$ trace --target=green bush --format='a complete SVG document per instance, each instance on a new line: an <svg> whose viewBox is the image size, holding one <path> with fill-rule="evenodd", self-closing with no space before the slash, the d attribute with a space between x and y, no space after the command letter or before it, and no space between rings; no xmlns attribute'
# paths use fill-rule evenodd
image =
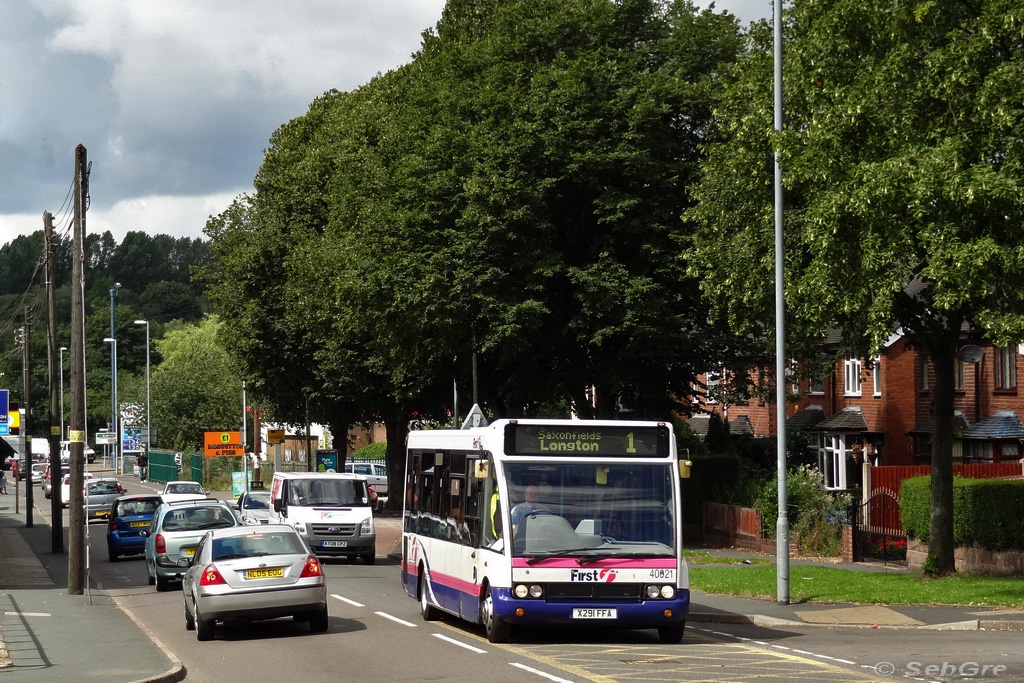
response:
<svg viewBox="0 0 1024 683"><path fill-rule="evenodd" d="M728 495L728 491L740 481L741 466L738 457L725 455L712 455L710 456L691 456L692 465L689 478L681 479L682 501L684 519L691 523L698 523L701 519L702 502L709 500L723 502L722 497Z"/></svg>
<svg viewBox="0 0 1024 683"><path fill-rule="evenodd" d="M350 456L350 460L378 460L385 461L387 442L374 442L356 451Z"/></svg>
<svg viewBox="0 0 1024 683"><path fill-rule="evenodd" d="M1024 549L1024 525L1020 524L1018 511L1024 507L1024 480L976 479L953 477L953 527L954 543L961 545L973 545L989 550ZM901 520L906 534L927 543L930 527L930 476L905 479L900 488Z"/></svg>
<svg viewBox="0 0 1024 683"><path fill-rule="evenodd" d="M847 493L829 491L823 488L824 477L814 468L802 465L787 473L787 513L790 528L801 550L810 554L826 556L838 555L841 550L841 539L842 525L846 522L851 501L851 496ZM777 476L764 483L755 507L761 514L766 533L770 536L774 536L778 511L778 481Z"/></svg>

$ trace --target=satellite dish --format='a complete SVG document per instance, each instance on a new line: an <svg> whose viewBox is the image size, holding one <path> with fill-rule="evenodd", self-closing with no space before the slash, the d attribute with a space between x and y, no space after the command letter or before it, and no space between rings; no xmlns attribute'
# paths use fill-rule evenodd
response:
<svg viewBox="0 0 1024 683"><path fill-rule="evenodd" d="M984 352L982 348L974 344L967 344L959 350L958 355L961 360L966 363L972 364L976 363L982 359L984 355Z"/></svg>

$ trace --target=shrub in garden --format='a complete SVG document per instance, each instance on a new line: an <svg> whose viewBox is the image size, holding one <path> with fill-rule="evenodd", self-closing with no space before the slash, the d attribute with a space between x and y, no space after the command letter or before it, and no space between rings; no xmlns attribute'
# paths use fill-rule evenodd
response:
<svg viewBox="0 0 1024 683"><path fill-rule="evenodd" d="M1020 523L1019 510L1024 509L1024 480L978 479L953 477L953 524L954 542L959 545L973 545L989 550L1024 549L1024 526ZM930 530L930 476L922 476L903 480L900 491L901 521L906 534L927 543Z"/></svg>
<svg viewBox="0 0 1024 683"><path fill-rule="evenodd" d="M791 531L801 551L812 555L831 556L840 554L842 527L847 517L851 499L848 493L827 491L824 487L824 478L816 468L801 465L787 474L788 517ZM778 477L773 477L771 481L766 482L756 505L769 534L773 537L778 513Z"/></svg>

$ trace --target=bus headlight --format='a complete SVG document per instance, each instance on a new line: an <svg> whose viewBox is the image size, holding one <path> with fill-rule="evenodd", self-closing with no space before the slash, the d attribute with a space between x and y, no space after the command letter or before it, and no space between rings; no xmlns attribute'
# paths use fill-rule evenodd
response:
<svg viewBox="0 0 1024 683"><path fill-rule="evenodd" d="M665 585L661 586L652 584L645 587L645 594L648 599L673 599L676 595L676 588L672 585Z"/></svg>
<svg viewBox="0 0 1024 683"><path fill-rule="evenodd" d="M525 584L517 584L513 589L514 596L520 599L526 599L527 597L535 599L541 598L543 595L543 589L541 585L537 584L533 584L529 585Z"/></svg>

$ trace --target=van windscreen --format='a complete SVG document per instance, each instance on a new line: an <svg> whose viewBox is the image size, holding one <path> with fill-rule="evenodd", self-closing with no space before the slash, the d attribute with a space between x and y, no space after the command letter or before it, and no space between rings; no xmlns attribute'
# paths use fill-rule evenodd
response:
<svg viewBox="0 0 1024 683"><path fill-rule="evenodd" d="M338 479L333 478L300 478L289 481L289 505L333 507L369 505L369 499L365 484L362 480Z"/></svg>

